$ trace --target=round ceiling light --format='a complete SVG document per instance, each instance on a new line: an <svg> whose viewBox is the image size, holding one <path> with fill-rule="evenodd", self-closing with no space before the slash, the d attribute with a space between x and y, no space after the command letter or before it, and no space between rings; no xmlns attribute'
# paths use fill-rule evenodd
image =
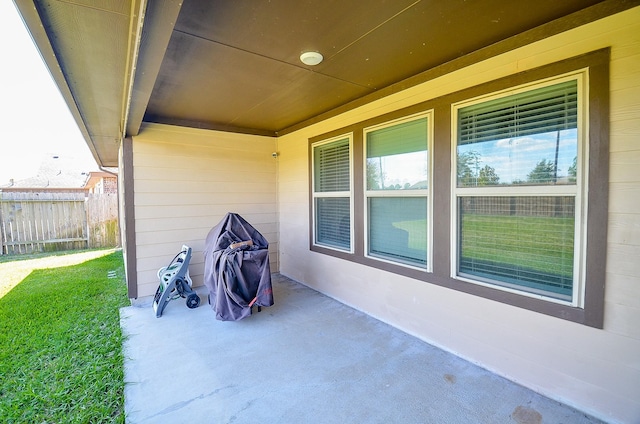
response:
<svg viewBox="0 0 640 424"><path fill-rule="evenodd" d="M317 52L305 52L301 54L300 59L304 64L309 66L313 66L317 65L322 62L323 58L322 54L321 54Z"/></svg>

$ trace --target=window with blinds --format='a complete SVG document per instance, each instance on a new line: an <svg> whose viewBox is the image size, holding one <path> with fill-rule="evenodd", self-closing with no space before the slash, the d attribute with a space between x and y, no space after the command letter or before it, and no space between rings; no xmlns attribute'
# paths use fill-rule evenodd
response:
<svg viewBox="0 0 640 424"><path fill-rule="evenodd" d="M346 136L313 145L313 153L314 239L314 244L337 249L351 251L352 232L351 217L352 206L351 195L351 136Z"/></svg>
<svg viewBox="0 0 640 424"><path fill-rule="evenodd" d="M457 252L455 275L469 280L571 303L575 303L578 281L575 253L580 241L579 220L579 169L579 86L582 75L561 82L537 87L520 93L455 107L456 127L456 183L454 191L457 220L456 232Z"/></svg>
<svg viewBox="0 0 640 424"><path fill-rule="evenodd" d="M365 190L367 219L366 223L367 245L367 256L417 267L423 269L427 268L428 235L428 196L429 180L428 129L429 121L428 116L424 115L386 124L365 130L366 172Z"/></svg>

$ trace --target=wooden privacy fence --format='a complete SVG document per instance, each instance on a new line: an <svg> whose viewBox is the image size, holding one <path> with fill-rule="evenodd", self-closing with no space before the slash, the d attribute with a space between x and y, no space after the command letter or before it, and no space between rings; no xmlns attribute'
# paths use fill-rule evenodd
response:
<svg viewBox="0 0 640 424"><path fill-rule="evenodd" d="M88 194L82 191L71 192L0 192L0 254L18 254L49 251L72 250L90 248L115 247L119 245L118 207L116 194Z"/></svg>

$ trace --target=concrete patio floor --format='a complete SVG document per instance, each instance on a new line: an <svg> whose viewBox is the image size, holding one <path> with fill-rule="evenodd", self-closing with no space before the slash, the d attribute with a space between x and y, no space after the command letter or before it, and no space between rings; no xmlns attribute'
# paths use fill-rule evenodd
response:
<svg viewBox="0 0 640 424"><path fill-rule="evenodd" d="M170 302L159 319L154 316L150 298L137 301L135 305L121 309L121 323L125 336L125 410L128 423L478 423L596 423L600 421L520 386L409 335L278 274L273 274L275 305L238 322L218 322L202 291L200 308L187 309L183 298Z"/></svg>

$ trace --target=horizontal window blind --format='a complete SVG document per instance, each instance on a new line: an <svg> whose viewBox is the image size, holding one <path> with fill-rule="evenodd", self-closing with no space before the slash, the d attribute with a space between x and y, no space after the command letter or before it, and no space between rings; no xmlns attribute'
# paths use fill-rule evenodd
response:
<svg viewBox="0 0 640 424"><path fill-rule="evenodd" d="M505 139L575 128L577 127L577 82L573 80L494 100L466 107L460 109L458 115L458 145L485 141Z"/></svg>
<svg viewBox="0 0 640 424"><path fill-rule="evenodd" d="M318 198L315 200L316 222L316 243L338 248L349 249L351 236L350 231L351 226L350 219L350 199L343 197L327 197L325 198Z"/></svg>
<svg viewBox="0 0 640 424"><path fill-rule="evenodd" d="M569 301L572 297L574 256L575 196L558 196L498 197L462 197L458 198L459 224L459 275L476 277L482 281Z"/></svg>
<svg viewBox="0 0 640 424"><path fill-rule="evenodd" d="M366 155L367 237L367 254L372 257L383 259L403 264L426 268L427 262L428 229L427 225L428 203L428 117L424 116L393 124L366 132ZM399 195L389 191L412 190L408 195Z"/></svg>
<svg viewBox="0 0 640 424"><path fill-rule="evenodd" d="M428 186L428 121L427 116L410 121L398 123L390 126L366 132L366 190L426 190Z"/></svg>
<svg viewBox="0 0 640 424"><path fill-rule="evenodd" d="M375 197L369 199L369 254L375 256L412 265L423 267L427 264L427 197L413 197L401 198L391 197Z"/></svg>
<svg viewBox="0 0 640 424"><path fill-rule="evenodd" d="M331 142L315 145L313 149L314 197L314 244L345 250L351 250L351 189L350 138L346 137Z"/></svg>
<svg viewBox="0 0 640 424"><path fill-rule="evenodd" d="M314 147L314 177L315 185L314 190L317 192L328 192L349 191L350 187L349 138L330 143L321 145Z"/></svg>
<svg viewBox="0 0 640 424"><path fill-rule="evenodd" d="M398 124L372 131L367 133L367 158L372 158L402 154L423 151L427 151L427 118L422 118Z"/></svg>

